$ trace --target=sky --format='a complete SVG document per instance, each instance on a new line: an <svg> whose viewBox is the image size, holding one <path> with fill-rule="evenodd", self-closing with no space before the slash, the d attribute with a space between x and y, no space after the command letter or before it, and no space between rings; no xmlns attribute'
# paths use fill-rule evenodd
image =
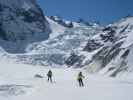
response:
<svg viewBox="0 0 133 100"><path fill-rule="evenodd" d="M98 21L102 24L107 24L112 23L128 15L133 15L133 0L38 0L38 2L40 6L43 10L45 15L50 16L58 15L59 16L65 19L69 20L73 20L73 21L77 20L81 18L87 21Z"/></svg>

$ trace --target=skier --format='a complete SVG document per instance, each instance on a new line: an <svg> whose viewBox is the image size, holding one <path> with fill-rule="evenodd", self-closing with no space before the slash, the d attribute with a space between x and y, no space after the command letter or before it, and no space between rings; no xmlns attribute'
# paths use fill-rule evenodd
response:
<svg viewBox="0 0 133 100"><path fill-rule="evenodd" d="M80 87L84 87L83 78L85 78L82 74L82 72L79 72L77 80L78 80L79 84Z"/></svg>
<svg viewBox="0 0 133 100"><path fill-rule="evenodd" d="M49 70L47 74L48 79L48 83L50 81L52 84L52 77L53 75L51 70Z"/></svg>

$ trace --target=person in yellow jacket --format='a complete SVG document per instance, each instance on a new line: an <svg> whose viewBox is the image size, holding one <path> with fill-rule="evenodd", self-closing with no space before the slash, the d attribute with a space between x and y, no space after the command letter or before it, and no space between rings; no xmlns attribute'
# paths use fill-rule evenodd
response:
<svg viewBox="0 0 133 100"><path fill-rule="evenodd" d="M79 72L77 79L79 83L80 88L81 87L84 87L83 78L85 78L82 73L83 72Z"/></svg>

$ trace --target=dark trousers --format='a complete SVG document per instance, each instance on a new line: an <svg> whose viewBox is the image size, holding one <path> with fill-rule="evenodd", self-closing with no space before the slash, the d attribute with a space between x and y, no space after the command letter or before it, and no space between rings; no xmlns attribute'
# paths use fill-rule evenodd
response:
<svg viewBox="0 0 133 100"><path fill-rule="evenodd" d="M77 80L79 81L79 86L82 87L84 86L83 80L81 79Z"/></svg>
<svg viewBox="0 0 133 100"><path fill-rule="evenodd" d="M52 77L50 76L48 76L48 83L50 81L52 84Z"/></svg>

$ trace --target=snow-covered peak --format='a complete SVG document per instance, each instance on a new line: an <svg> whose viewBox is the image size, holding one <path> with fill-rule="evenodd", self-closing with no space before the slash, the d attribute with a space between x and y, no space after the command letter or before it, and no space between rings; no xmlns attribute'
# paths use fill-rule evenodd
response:
<svg viewBox="0 0 133 100"><path fill-rule="evenodd" d="M133 25L133 17L125 17L127 18L123 18L118 22L113 24L116 25L117 27L121 27L127 25Z"/></svg>
<svg viewBox="0 0 133 100"><path fill-rule="evenodd" d="M63 19L62 18L58 16L50 16L49 18L55 21L59 21Z"/></svg>
<svg viewBox="0 0 133 100"><path fill-rule="evenodd" d="M51 18L47 17L46 18L49 23L50 28L52 29L52 33L50 35L50 39L57 37L59 35L63 34L66 29L67 28L63 26L50 19Z"/></svg>
<svg viewBox="0 0 133 100"><path fill-rule="evenodd" d="M126 48L133 44L133 33L132 35L133 31L133 17L127 17L125 18L124 18L117 23L113 24L113 26L117 26L117 31L116 29L117 35L121 38L123 38L119 40L124 42L122 46L122 48Z"/></svg>
<svg viewBox="0 0 133 100"><path fill-rule="evenodd" d="M133 71L132 63L131 59L133 59L132 53L133 47L132 49L133 43L133 17L126 17L128 18L123 18L123 19L113 24L111 24L107 26L104 28L102 33L100 33L96 36L95 36L94 40L98 40L97 41L96 44L95 44L93 43L94 46L98 46L96 45L97 43L101 43L103 45L99 48L94 50L96 51L93 52L98 51L94 54L93 54L92 58L88 64L86 65L86 69L90 72L94 73L95 72L99 72L100 70L100 73L104 74L115 77L113 76L121 75L124 73L129 73ZM89 50L93 48L89 45L88 46Z"/></svg>
<svg viewBox="0 0 133 100"><path fill-rule="evenodd" d="M73 25L72 21L65 20L58 16L49 16L49 18L58 24L60 24L60 25L65 27L68 28L73 28Z"/></svg>

